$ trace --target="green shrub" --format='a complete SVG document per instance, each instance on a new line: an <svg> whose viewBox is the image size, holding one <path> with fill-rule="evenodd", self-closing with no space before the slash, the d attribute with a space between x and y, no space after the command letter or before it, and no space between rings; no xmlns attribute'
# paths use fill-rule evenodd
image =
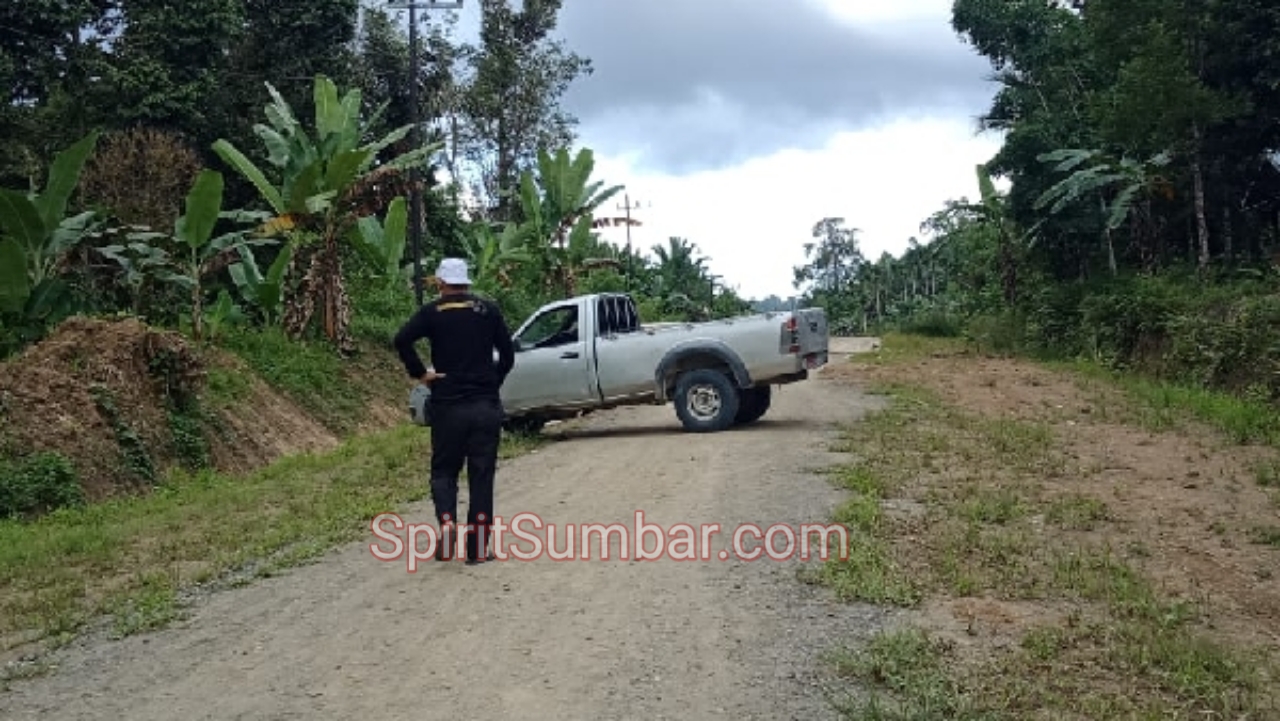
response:
<svg viewBox="0 0 1280 721"><path fill-rule="evenodd" d="M1016 311L1006 311L998 314L984 315L973 318L965 325L964 336L977 345L980 351L1003 353L1016 353L1026 348L1026 321L1024 316Z"/></svg>
<svg viewBox="0 0 1280 721"><path fill-rule="evenodd" d="M0 460L0 517L11 517L44 512L63 507L79 505L84 502L83 492L74 468L68 459L57 453L38 453L20 459L10 460Z"/></svg>
<svg viewBox="0 0 1280 721"><path fill-rule="evenodd" d="M900 332L931 337L959 337L963 331L963 324L959 318L940 310L926 312L912 317L900 325Z"/></svg>
<svg viewBox="0 0 1280 721"><path fill-rule="evenodd" d="M352 333L358 339L388 348L397 332L416 311L416 301L412 288L406 283L390 283L384 278L356 278L349 281L352 303Z"/></svg>
<svg viewBox="0 0 1280 721"><path fill-rule="evenodd" d="M1176 380L1238 392L1246 392L1260 400L1273 400L1280 396L1280 339L1280 296L1244 297L1231 303L1196 308L1173 319L1168 328L1167 353L1164 358L1164 374Z"/></svg>

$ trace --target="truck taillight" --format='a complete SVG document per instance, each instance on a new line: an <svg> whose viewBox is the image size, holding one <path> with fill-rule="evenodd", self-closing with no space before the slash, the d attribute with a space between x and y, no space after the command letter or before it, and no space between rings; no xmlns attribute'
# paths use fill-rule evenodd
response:
<svg viewBox="0 0 1280 721"><path fill-rule="evenodd" d="M787 352L793 353L797 353L801 350L798 340L798 326L796 316L791 316L783 325L783 330L784 334L789 334L790 345Z"/></svg>

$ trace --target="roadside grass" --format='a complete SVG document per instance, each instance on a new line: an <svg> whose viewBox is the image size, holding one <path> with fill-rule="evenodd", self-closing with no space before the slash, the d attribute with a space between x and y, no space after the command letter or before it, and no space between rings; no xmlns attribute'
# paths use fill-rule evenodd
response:
<svg viewBox="0 0 1280 721"><path fill-rule="evenodd" d="M881 336L881 347L876 351L859 356L859 362L887 365L920 357L962 355L969 353L967 342L959 338L935 337L890 332Z"/></svg>
<svg viewBox="0 0 1280 721"><path fill-rule="evenodd" d="M340 545L363 537L373 516L428 497L429 430L407 424L389 431L352 438L328 453L290 456L254 473L239 478L210 472L172 473L152 494L60 510L30 522L0 521L0 652L41 639L57 644L68 640L89 623L106 614L116 637L157 628L181 616L181 594L199 585L241 584L317 558ZM527 437L506 437L501 450L503 459L520 455L541 442Z"/></svg>
<svg viewBox="0 0 1280 721"><path fill-rule="evenodd" d="M1108 368L1090 360L1033 360L1042 367L1075 375L1081 385L1091 389L1099 396L1101 410L1118 414L1115 419L1136 423L1147 429L1157 431L1182 427L1188 420L1201 422L1224 434L1229 441L1240 444L1255 443L1280 446L1280 416L1266 400L1239 396L1185 384L1160 380ZM927 357L980 356L974 344L961 338L930 337L890 332L881 337L882 345L878 351L858 357L860 362L876 365L889 365ZM1280 464L1271 470L1275 484L1280 487Z"/></svg>
<svg viewBox="0 0 1280 721"><path fill-rule="evenodd" d="M317 341L297 341L289 339L280 328L231 328L220 338L220 345L245 362L251 370L271 387L281 392L335 434L343 436L357 430L378 390L396 386L394 382L403 380L403 372L394 362L394 356L389 350L377 348L366 339L362 347L363 361L355 366L337 356L328 345ZM209 370L207 389L208 402L215 407L226 408L235 407L250 395L252 388L246 375L234 369L215 367Z"/></svg>
<svg viewBox="0 0 1280 721"><path fill-rule="evenodd" d="M1187 421L1198 421L1223 434L1229 442L1240 444L1260 444L1280 446L1280 415L1265 401L1109 370L1093 362L1078 361L1074 362L1043 363L1046 367L1078 374L1082 385L1091 386L1097 394L1115 395L1117 390L1122 391L1118 402L1107 403L1105 397L1101 399L1104 412L1109 409L1119 413L1121 418L1155 431L1183 427Z"/></svg>
<svg viewBox="0 0 1280 721"><path fill-rule="evenodd" d="M1112 548L1108 537L1123 538L1105 501L1073 490L1069 481L1087 470L1076 468L1046 423L971 415L910 382L881 384L873 390L889 397L888 407L845 429L839 450L852 461L832 471L833 480L853 494L835 516L850 529L850 560L828 560L809 580L831 586L839 598L901 608L912 620L883 633L865 648L833 652L828 660L833 670L862 688L855 697L836 703L846 718L916 720L1265 718L1278 712L1275 659L1262 650L1233 644L1215 636L1200 604L1169 597L1143 573L1141 544ZM1175 424L1183 415L1213 419L1235 439L1260 438L1269 426L1245 406L1180 392L1158 393L1137 381L1125 386L1138 402L1136 411ZM935 608L977 598L999 609L1028 609L1030 621L1005 627L1003 643L949 626ZM886 366L932 354L955 355L960 345L955 341L887 336L879 355L858 360ZM1256 543L1280 545L1280 528L1257 528L1252 536ZM1280 468L1258 467L1259 485L1275 486Z"/></svg>

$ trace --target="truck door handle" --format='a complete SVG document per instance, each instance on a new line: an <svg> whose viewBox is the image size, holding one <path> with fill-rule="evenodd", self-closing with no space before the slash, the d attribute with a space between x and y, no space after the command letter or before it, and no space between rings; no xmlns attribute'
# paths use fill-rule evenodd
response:
<svg viewBox="0 0 1280 721"><path fill-rule="evenodd" d="M562 359L574 359L579 358L579 352L569 351L564 353L559 357Z"/></svg>

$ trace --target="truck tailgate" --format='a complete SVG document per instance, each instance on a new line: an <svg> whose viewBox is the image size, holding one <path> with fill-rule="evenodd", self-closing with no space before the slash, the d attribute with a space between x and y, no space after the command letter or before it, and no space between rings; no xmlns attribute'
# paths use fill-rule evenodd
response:
<svg viewBox="0 0 1280 721"><path fill-rule="evenodd" d="M795 311L797 322L797 337L800 348L798 353L802 356L808 356L812 354L818 354L822 356L824 361L828 351L828 326L824 308L808 308Z"/></svg>
<svg viewBox="0 0 1280 721"><path fill-rule="evenodd" d="M805 308L791 312L781 327L782 335L780 347L780 353L792 356L798 360L802 369L812 370L824 366L828 361L828 329L825 311L820 308Z"/></svg>

